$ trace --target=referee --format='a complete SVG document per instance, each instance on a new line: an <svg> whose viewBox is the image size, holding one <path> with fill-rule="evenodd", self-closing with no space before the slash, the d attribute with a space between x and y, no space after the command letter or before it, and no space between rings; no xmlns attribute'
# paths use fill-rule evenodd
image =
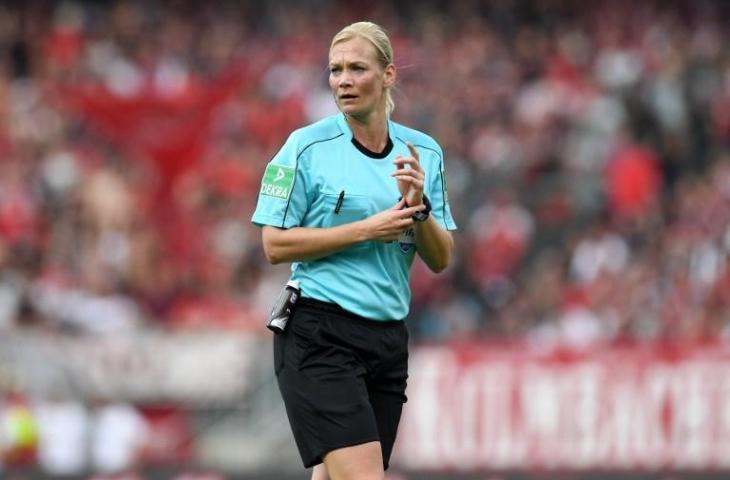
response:
<svg viewBox="0 0 730 480"><path fill-rule="evenodd" d="M293 434L305 467L313 467L312 480L382 480L388 466L405 397L408 356L408 335L404 321L410 304L409 274L416 252L434 273L448 267L454 243L450 231L456 229L447 200L442 148L430 136L391 121L390 115L394 107L390 92L396 78L391 42L381 27L368 21L348 25L333 37L329 52L329 83L340 113L293 132L265 170L252 222L262 227L262 240L266 258L273 264L292 262L292 279L299 281L302 293L286 330L273 338L275 371Z"/></svg>

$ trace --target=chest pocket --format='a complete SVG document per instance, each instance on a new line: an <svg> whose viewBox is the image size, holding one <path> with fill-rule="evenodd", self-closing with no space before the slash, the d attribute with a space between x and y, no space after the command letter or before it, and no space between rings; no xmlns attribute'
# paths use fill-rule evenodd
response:
<svg viewBox="0 0 730 480"><path fill-rule="evenodd" d="M365 219L371 215L371 202L369 197L362 195L355 195L347 194L346 193L336 214L335 211L339 198L339 194L323 194L326 214L323 224L325 228L333 227ZM366 241L353 246L345 250L347 252L352 252L364 249L370 242Z"/></svg>
<svg viewBox="0 0 730 480"><path fill-rule="evenodd" d="M365 219L370 215L370 200L367 196L359 195L345 195L338 209L337 206L339 198L339 194L323 194L326 214L323 227L333 227Z"/></svg>

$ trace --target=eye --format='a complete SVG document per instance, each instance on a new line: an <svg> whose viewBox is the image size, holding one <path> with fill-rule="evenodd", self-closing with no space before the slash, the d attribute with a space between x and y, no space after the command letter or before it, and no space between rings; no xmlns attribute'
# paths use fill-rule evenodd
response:
<svg viewBox="0 0 730 480"><path fill-rule="evenodd" d="M330 73L333 74L338 73L341 71L341 67L337 66L330 66Z"/></svg>

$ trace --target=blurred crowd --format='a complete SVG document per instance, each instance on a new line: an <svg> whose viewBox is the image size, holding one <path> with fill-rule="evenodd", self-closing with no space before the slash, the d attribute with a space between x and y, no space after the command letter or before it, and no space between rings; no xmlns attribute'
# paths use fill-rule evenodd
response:
<svg viewBox="0 0 730 480"><path fill-rule="evenodd" d="M145 419L133 406L120 402L98 402L87 408L79 402L56 398L40 403L31 403L16 394L7 398L0 416L2 432L0 473L4 464L13 467L37 465L45 472L65 479L89 470L99 474L99 480L104 475L114 475L132 470L138 466L151 431ZM31 478L25 476L11 477L20 479Z"/></svg>
<svg viewBox="0 0 730 480"><path fill-rule="evenodd" d="M394 119L432 134L445 149L450 205L458 224L456 261L445 273L434 277L419 263L413 276L414 299L409 322L415 339L423 342L486 337L527 339L541 346L565 341L579 346L622 340L730 340L730 5L721 1L538 1L419 1L346 3L330 0L260 2L124 1L31 1L0 4L0 297L0 330L32 328L73 333L106 334L145 328L209 328L262 330L263 318L287 271L264 264L258 229L249 224L263 168L293 129L336 111L327 87L326 55L331 35L348 22L366 18L384 25L393 39L398 73Z"/></svg>
<svg viewBox="0 0 730 480"><path fill-rule="evenodd" d="M560 0L380 1L353 3L330 0L256 2L168 0L153 1L29 1L0 2L0 334L24 332L58 335L114 335L148 329L227 329L264 334L263 320L287 273L287 266L270 267L262 255L259 230L250 223L263 169L292 130L336 111L327 86L327 51L332 34L349 22L367 18L382 24L392 36L398 70L395 120L432 134L445 150L450 203L457 223L455 263L444 273L434 276L418 261L412 276L413 304L408 320L414 340L424 342L485 338L525 340L538 348L567 343L577 348L622 341L730 341L730 4L721 0L581 1ZM16 392L1 399L0 445L9 464L30 454L46 471L63 475L92 466L103 473L134 467L149 426L137 410L125 404L87 405L52 398L35 407Z"/></svg>

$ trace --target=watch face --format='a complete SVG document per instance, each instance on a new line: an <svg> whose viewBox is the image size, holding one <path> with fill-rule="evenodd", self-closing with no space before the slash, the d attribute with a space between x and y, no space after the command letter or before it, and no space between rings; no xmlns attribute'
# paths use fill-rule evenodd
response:
<svg viewBox="0 0 730 480"><path fill-rule="evenodd" d="M421 211L415 213L412 217L415 221L420 222L427 220L430 214L432 208L429 200L424 193L423 200L423 204L425 205L425 209Z"/></svg>
<svg viewBox="0 0 730 480"><path fill-rule="evenodd" d="M418 222L422 222L428 219L430 213L426 213L422 211L419 212L417 212L413 215L413 219Z"/></svg>

